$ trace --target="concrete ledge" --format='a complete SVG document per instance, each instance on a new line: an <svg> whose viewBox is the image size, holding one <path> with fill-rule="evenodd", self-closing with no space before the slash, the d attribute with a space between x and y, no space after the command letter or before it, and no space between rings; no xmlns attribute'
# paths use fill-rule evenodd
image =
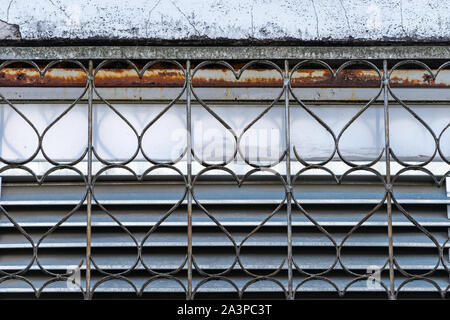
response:
<svg viewBox="0 0 450 320"><path fill-rule="evenodd" d="M193 59L280 59L445 59L450 60L450 46L386 46L322 47L276 46L216 47L166 46L86 46L69 47L0 47L0 59L4 60L23 59L41 59L45 60L62 59Z"/></svg>

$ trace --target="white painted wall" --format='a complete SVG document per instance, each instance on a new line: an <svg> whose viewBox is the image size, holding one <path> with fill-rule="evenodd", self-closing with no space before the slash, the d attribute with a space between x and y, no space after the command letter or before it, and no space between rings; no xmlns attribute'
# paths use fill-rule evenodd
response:
<svg viewBox="0 0 450 320"><path fill-rule="evenodd" d="M0 20L18 25L22 39L50 39L54 38L69 39L115 38L124 39L161 39L178 40L195 38L216 39L244 39L269 40L273 39L316 40L346 40L351 39L374 40L405 40L409 39L422 40L450 40L450 7L447 0L274 0L107 0L42 0L38 1L20 0L0 0Z"/></svg>

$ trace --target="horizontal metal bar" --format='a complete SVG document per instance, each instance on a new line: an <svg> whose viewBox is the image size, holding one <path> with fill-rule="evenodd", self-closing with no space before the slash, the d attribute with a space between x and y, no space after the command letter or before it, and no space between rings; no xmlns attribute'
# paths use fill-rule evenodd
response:
<svg viewBox="0 0 450 320"><path fill-rule="evenodd" d="M274 251L287 246L286 240L277 239L275 240L246 241L245 248L253 248L257 247L264 248L269 248ZM73 242L69 240L61 240L60 242L48 243L44 243L40 244L39 248L44 249L54 249L85 248L85 241ZM361 242L366 239L361 239L352 242L348 240L345 244L345 248L384 248L388 247L387 238L384 243L378 239L371 241ZM422 241L414 239L410 241L406 240L393 242L396 248L426 248L437 249L436 245L430 241ZM198 240L193 243L193 246L199 248L209 248L213 247L218 250L219 247L233 249L232 245L230 241L223 241L206 238L202 241ZM103 242L92 242L92 248L102 248L120 250L123 248L136 248L135 242L122 242L112 243L107 239ZM322 240L297 241L293 240L292 247L304 248L306 247L317 248L321 247L326 248L334 248L330 240ZM161 240L157 242L155 241L151 243L146 242L143 247L154 248L185 248L188 242L181 240L177 240L169 242ZM0 249L13 249L11 250L32 248L31 244L25 243L8 243L0 244ZM438 240L444 240L444 237L439 237ZM305 238L309 235L304 235Z"/></svg>
<svg viewBox="0 0 450 320"><path fill-rule="evenodd" d="M113 229L97 229L93 232L92 247L119 248L123 247L136 248L136 242L125 232L111 232ZM160 247L173 248L185 246L187 242L185 236L184 228L171 229L165 229L157 230L142 244L147 247ZM284 234L284 227L277 230L262 229L246 240L242 247L266 246L265 251L278 251L273 246L286 246L287 244ZM395 246L421 248L436 248L436 244L417 228L408 228L397 229L394 240ZM387 236L383 227L366 232L355 232L344 242L343 247L365 247L374 246L383 247L388 245ZM67 230L54 233L39 244L39 248L50 248L83 247L85 240L82 233L77 230ZM206 248L217 247L233 247L233 243L216 227L194 231L193 245ZM314 247L318 246L329 247L334 247L333 243L320 230L307 228L307 230L293 230L293 245L297 246ZM19 233L15 232L2 236L1 248L28 248L32 247L29 241ZM348 230L341 229L330 233L337 244L344 240L348 235ZM248 236L248 230L233 230L232 234L237 245ZM439 244L444 244L447 238L447 231L442 229L434 232L434 237ZM146 237L146 230L135 231L132 234L135 239L139 243ZM32 230L27 234L36 241L42 237L42 233L38 230ZM446 243L445 247L450 247L450 243Z"/></svg>
<svg viewBox="0 0 450 320"><path fill-rule="evenodd" d="M355 221L320 221L320 225L325 227L352 227L355 225ZM225 227L255 227L260 225L260 221L250 222L229 222L225 221L220 224ZM55 225L55 223L50 223L31 222L27 223L20 223L21 227L32 228L49 228ZM152 227L157 223L147 222L121 222L124 227L143 227L148 228ZM426 227L450 227L450 221L446 222L420 222L421 226ZM86 227L86 223L78 222L66 222L59 228L73 228ZM117 223L113 222L100 222L91 224L92 227L100 227L104 228L109 227L118 227ZM161 225L164 227L186 227L186 222L165 222ZM302 221L298 222L294 221L291 226L300 227L316 227L312 222ZM191 224L195 227L213 227L218 226L213 222L194 222ZM387 226L387 222L383 222L365 222L363 227L383 227ZM286 222L269 222L264 223L264 227L286 227ZM410 222L394 222L392 226L399 227L410 227L415 226ZM0 228L13 227L13 223L4 222L0 222Z"/></svg>
<svg viewBox="0 0 450 320"><path fill-rule="evenodd" d="M250 47L240 46L227 47L215 46L196 47L192 46L75 46L53 47L0 47L0 59L107 59L200 59L204 60L211 59L446 59L450 58L450 46L335 46L331 47L325 46L254 46Z"/></svg>
<svg viewBox="0 0 450 320"><path fill-rule="evenodd" d="M99 69L95 76L95 88L106 87L155 87L164 88L183 87L186 79L182 70L166 66L160 66L146 70L140 79L135 69L125 68ZM255 87L282 88L283 80L277 70L269 67L247 69L238 80L230 69L213 67L209 66L198 70L192 80L192 84L195 88L204 87L224 88L241 87L248 88ZM82 68L50 68L42 78L37 69L28 67L24 68L8 67L0 69L0 87L85 87L88 76ZM382 80L375 69L345 69L340 71L335 78L327 68L318 69L302 68L293 72L290 81L291 87L306 87L315 88L319 87L344 88L348 87L379 88ZM450 88L450 70L443 69L438 79L433 79L425 69L401 69L394 71L390 79L391 87L425 87ZM243 64L235 62L231 64L235 70L239 70Z"/></svg>
<svg viewBox="0 0 450 320"><path fill-rule="evenodd" d="M254 199L248 200L234 199L230 200L226 199L210 199L206 200L199 200L200 204L207 205L215 204L220 205L236 205L269 204L277 204L281 203L281 199ZM76 205L80 202L76 200L19 200L13 201L0 201L0 206L32 206L43 205L47 206L70 205ZM378 204L382 199L296 199L301 204ZM103 205L172 205L178 202L177 200L147 200L137 199L135 200L98 200ZM450 204L450 199L397 199L397 202L401 204ZM181 204L187 204L186 199ZM93 203L93 207L97 204Z"/></svg>
<svg viewBox="0 0 450 320"><path fill-rule="evenodd" d="M244 267L248 270L264 270L277 269L284 258L283 254L270 252L262 256L255 256L249 255L245 257ZM80 256L64 254L64 260L60 259L60 254L53 253L48 255L40 254L41 266L48 270L68 270L76 268L79 262ZM171 256L167 253L158 255L152 254L147 255L143 254L143 258L147 265L154 270L175 270L180 266L184 257L180 254ZM136 259L135 255L130 255L118 254L114 256L108 255L101 255L97 253L95 258L99 267L105 270L125 270L129 268L131 263ZM396 255L400 258L402 268L408 270L428 270L433 269L436 263L436 256L432 254L419 254L414 257L403 255ZM295 259L297 263L302 269L315 270L326 270L333 262L335 257L331 254L311 256L313 255L299 255L295 254ZM344 260L345 266L352 270L366 270L369 264L366 257L357 254L347 253ZM200 263L201 268L205 270L217 270L226 269L234 258L234 254L221 255L215 254L215 264ZM20 270L26 267L30 261L30 256L22 256L15 259L13 264L0 264L0 270L11 271ZM371 254L372 261L381 261L388 257L378 254ZM211 259L210 254L204 253L197 253L196 256L199 261L202 259ZM145 269L142 264L138 264L134 270L141 271ZM41 270L37 264L33 264L30 270ZM338 263L333 270L343 270L342 266ZM8 262L14 258L10 255L7 255ZM441 264L436 270L445 270ZM281 270L286 270L288 265L284 264ZM79 270L85 270L84 264ZM182 269L187 270L186 265ZM69 259L71 263L67 263Z"/></svg>
<svg viewBox="0 0 450 320"><path fill-rule="evenodd" d="M147 286L144 293L180 293L185 294L183 289L176 281L169 279L160 279ZM94 297L99 293L110 293L116 295L122 293L135 293L135 289L131 287L129 283L121 280L109 281L101 285L95 290ZM319 293L331 293L330 297L339 298L335 288L330 285L324 285L324 281L311 281L297 290L297 295L302 292ZM282 294L282 290L279 285L269 280L265 281L257 281L246 289L244 295L251 292L255 293L264 292ZM215 281L213 286L204 286L199 289L198 294L205 293L213 294L230 293L237 297L236 289L231 285L224 281ZM405 286L401 290L400 295L405 292L412 292L433 293L437 295L437 289L432 285L425 281L416 280ZM8 294L16 293L21 294L30 293L34 293L33 289L26 283L8 281L6 286L0 287L0 294ZM385 289L381 286L367 286L367 279L362 279L346 289L347 292L379 292L386 295ZM68 293L81 294L79 289L72 289L67 287L65 279L44 288L43 293ZM341 291L353 280L353 278L342 276L334 276L328 278L333 281ZM240 277L231 279L240 289L251 280L247 278ZM127 277L138 287L142 286L149 278L141 277ZM436 280L444 290L448 280L444 277L436 277ZM47 279L33 278L35 286L41 287ZM407 279L399 276L396 280L396 286L398 286ZM301 282L305 278L295 277L294 280L296 285ZM286 285L285 279L277 276L277 280ZM194 285L204 278L193 278ZM385 285L389 280L383 277L381 280ZM93 283L99 280L94 278Z"/></svg>
<svg viewBox="0 0 450 320"><path fill-rule="evenodd" d="M37 175L41 175L53 167L50 163L38 160L30 162L26 165ZM427 168L437 176L445 175L449 169L447 164L442 161L434 161L429 164ZM341 161L332 161L327 164L327 168L333 171L335 175L343 175L349 168L346 164ZM245 163L239 162L237 163L230 163L227 167L233 171L237 175L245 175L248 171L248 167ZM140 160L136 160L127 165L137 173L145 171L149 166L148 162ZM0 176L12 179L14 177L25 177L31 175L23 170L8 170L2 172ZM166 168L162 168L153 172L151 176L179 176L173 169ZM130 175L127 171L113 168L103 173L102 176L114 176L116 177ZM403 173L402 176L426 177L428 175L422 171L410 170ZM322 170L311 170L304 173L303 176L330 176ZM229 174L220 170L212 170L203 174L206 176L229 176ZM370 167L378 171L381 175L385 175L385 163L379 162ZM77 174L61 170L53 172L51 176L77 176ZM271 168L283 175L285 174L284 161ZM363 170L357 170L350 175L355 176L369 176L373 177L373 174ZM73 167L85 174L87 162L83 161ZM403 168L399 163L391 163L391 174L394 174ZM296 173L304 167L299 162L292 162L292 172ZM183 159L173 166L185 173L185 169L186 163ZM195 161L192 169L194 175L205 167ZM93 171L96 172L102 168L102 164L98 161L93 161ZM273 176L273 172L263 171L257 175L266 176ZM364 161L354 161L355 164L364 165ZM416 164L413 159L410 164ZM403 159L409 162L411 159ZM310 163L315 164L315 160ZM4 179L3 184L7 183Z"/></svg>

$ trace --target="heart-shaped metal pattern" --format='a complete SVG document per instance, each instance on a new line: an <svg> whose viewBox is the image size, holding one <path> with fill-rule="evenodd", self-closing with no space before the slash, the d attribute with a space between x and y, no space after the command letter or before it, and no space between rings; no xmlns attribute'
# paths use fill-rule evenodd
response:
<svg viewBox="0 0 450 320"><path fill-rule="evenodd" d="M354 247L362 238L356 234L364 227L377 212L383 211L382 207L386 200L388 192L388 187L384 178L379 172L374 169L367 167L357 167L351 168L338 177L327 167L311 165L302 169L294 176L292 181L293 189L292 198L294 202L293 211L293 223L297 221L295 212L305 217L307 222L314 228L315 232L308 231L306 235L298 234L297 237L311 237L311 241L315 241L320 242L322 247L330 249L321 254L331 257L326 260L318 254L318 261L313 267L309 261L296 261L296 255L293 256L293 266L303 279L297 282L294 293L298 294L307 289L306 287L318 281L328 284L332 290L336 292L338 296L344 296L350 288L358 282L366 281L371 277L365 270L372 266L373 262L368 262L366 266L357 265L357 268L365 271L359 273L354 267L348 266L345 250L348 242L350 247ZM334 185L339 188L345 188L347 181L354 174L364 174L373 176L377 181L379 197L371 208L366 211L359 213L355 221L349 226L347 221L344 223L346 227L346 231L330 231L327 229L333 229L334 225L326 227L320 224L320 215L315 218L316 214L315 210L305 209L306 204L302 205L303 201L296 196L296 184L298 187L301 180L313 171L320 172L330 177L330 181L325 183L327 186ZM380 272L384 271L389 262L387 249L385 255L377 260ZM340 272L344 271L346 282L342 283L333 280L333 272ZM388 286L382 281L378 281L379 285L388 293ZM337 193L340 190L334 190L329 192ZM310 271L310 267L317 268ZM293 231L294 238L297 232ZM367 234L362 232L362 236ZM356 236L356 240L351 239ZM351 255L349 260L351 264ZM304 239L305 242L309 240Z"/></svg>
<svg viewBox="0 0 450 320"><path fill-rule="evenodd" d="M33 61L21 60L5 61L0 66L0 71L8 67L11 68L18 64L22 67L26 66L26 72L33 73L37 72L38 80L42 82L42 87L47 87L46 78L52 73L58 73L58 66L62 64L66 66L74 66L84 74L84 83L74 99L64 110L55 116L52 114L50 119L45 119L44 129L40 131L28 116L0 92L0 101L4 102L9 108L11 108L21 121L25 123L25 127L21 125L20 128L22 131L28 128L34 132L37 142L34 149L26 156L22 159L18 160L8 160L0 155L0 161L6 164L13 165L25 164L36 159L40 152L44 159L53 165L74 165L82 161L86 155L87 151L87 140L83 142L84 147L75 158L68 161L59 161L49 154L45 147L45 140L56 126L58 126L61 122L66 120L71 112L85 96L88 90L89 85L88 78L88 72L83 64L78 61L72 60L57 60L49 62L42 70L37 63ZM62 139L56 139L53 136L52 146L55 150L55 145L67 143ZM64 130L67 134L67 126L71 126L71 122L63 123ZM72 136L78 136L74 133L79 132L81 128L71 128L75 130ZM10 144L17 144L16 140Z"/></svg>
<svg viewBox="0 0 450 320"><path fill-rule="evenodd" d="M403 71L403 67L412 68L420 68L417 72L422 71L424 79L430 84L438 80L443 71L450 66L449 62L443 63L433 71L426 63L416 60L403 60L393 65L388 73L386 86L390 95L403 113L402 118L410 117L415 123L415 127L409 126L401 129L405 137L412 137L414 142L410 144L413 148L409 150L416 158L412 160L405 160L395 151L399 144L390 147L389 153L393 160L402 167L392 175L392 187L390 191L393 208L397 209L401 214L413 227L422 244L429 251L435 252L435 259L426 262L427 267L419 270L407 270L407 261L403 261L401 256L395 253L401 249L396 247L396 243L402 243L401 238L395 241L399 233L393 233L394 242L393 249L393 260L396 270L405 278L397 285L395 297L401 295L408 287L418 282L426 282L427 285L435 288L437 293L443 298L449 289L433 278L442 269L448 271L448 264L445 252L449 239L448 234L443 235L435 230L430 226L423 226L421 222L409 209L407 205L401 203L401 190L402 180L412 174L418 173L426 178L429 185L438 188L445 186L446 178L450 173L448 151L442 146L449 146L448 129L450 125L450 119L441 118L436 122L441 124L443 129L433 127L424 117L425 113L421 114L411 102L407 102L400 96L400 91L393 86L393 80L397 73ZM427 155L419 154L419 149L425 146L423 135L427 137L426 146L432 146ZM444 172L434 172L433 166L428 166L433 162L441 162ZM428 90L425 83L421 88L422 92ZM446 173L444 167L448 167ZM418 131L414 134L413 130Z"/></svg>
<svg viewBox="0 0 450 320"><path fill-rule="evenodd" d="M61 272L53 271L53 267L47 267L47 265L52 263L41 257L40 252L51 246L54 241L60 241L60 236L56 235L76 212L80 211L88 195L87 181L83 173L72 166L64 165L55 166L48 170L41 176L36 175L32 170L25 166L19 165L8 165L0 169L0 173L5 174L9 171L22 172L21 175L30 177L36 187L43 187L48 184L52 185L50 180L52 176L63 171L81 180L83 185L79 188L81 192L71 201L75 204L68 210L57 216L57 221L49 227L45 227L45 231L39 233L35 230L27 232L14 218L14 215L9 212L2 206L0 206L1 214L5 216L11 223L16 231L24 237L29 243L32 250L32 254L29 262L23 269L13 272L0 270L0 283L10 280L17 280L27 283L32 289L37 298L55 282L67 282L73 273L68 270ZM28 273L37 270L44 276L41 285L36 285L33 281L28 278ZM78 288L79 292L85 295L85 290L80 283L74 283L74 286ZM77 268L80 269L85 265L83 257L80 257ZM55 240L52 236L56 236ZM37 266L37 268L32 267Z"/></svg>
<svg viewBox="0 0 450 320"><path fill-rule="evenodd" d="M293 146L293 152L297 160L305 166L315 165L322 166L333 160L337 153L339 160L351 167L363 166L370 167L380 161L384 153L384 148L380 151L378 156L373 160L364 164L359 164L347 159L341 150L340 142L342 138L351 125L355 123L374 103L378 99L382 92L383 88L382 74L377 66L368 61L362 60L354 60L346 62L341 65L335 70L326 62L319 60L305 60L298 63L291 69L289 87L290 94L301 109L302 109L331 137L333 148L329 154L324 160L312 162L308 162L298 151L294 141ZM320 66L328 73L329 77L328 81L337 81L341 74L348 69L354 66L363 66L368 67L375 72L378 78L375 82L378 82L378 89L374 95L349 119L338 133L334 132L332 128L311 109L302 99L298 97L293 88L292 83L295 79L296 72L301 71L304 66ZM348 85L352 85L352 79L344 79L339 81L341 82L340 86L344 83ZM313 84L313 87L320 87L320 81ZM302 128L296 129L294 125L292 130L302 130ZM296 106L294 103L292 106Z"/></svg>
<svg viewBox="0 0 450 320"><path fill-rule="evenodd" d="M212 273L204 269L201 264L207 265L212 265L212 261L199 261L195 251L192 255L192 262L195 269L203 279L197 283L193 291L194 295L199 292L212 282L222 281L228 284L236 290L240 298L252 284L262 281L268 281L281 287L283 292L287 292L285 286L277 277L286 265L287 258L282 258L278 265L267 271L265 269L264 274L254 273L246 262L246 257L245 252L246 244L252 241L252 237L257 236L261 229L267 226L275 215L280 214L284 214L281 209L286 205L287 193L287 186L285 180L279 173L272 169L265 168L253 169L249 171L240 179L232 170L222 166L210 166L201 170L195 177L192 184L192 197L201 212L207 216L214 224L217 228L219 232L223 234L228 241L234 257L228 263L229 265L218 272ZM233 236L233 232L223 225L224 221L221 222L215 215L213 211L209 209L207 204L202 203L202 196L196 188L200 185L203 176L210 174L214 171L229 175L233 184L240 189L245 187L246 184L250 179L259 174L268 174L274 177L278 181L281 189L280 193L281 197L272 206L273 210L269 209L268 214L263 214L264 218L256 224L249 233L240 235L240 233ZM230 274L239 271L243 272L250 279L243 284L241 288L231 279ZM193 235L194 249L195 247L195 231ZM283 225L287 228L287 220ZM236 241L236 235L240 237Z"/></svg>
<svg viewBox="0 0 450 320"><path fill-rule="evenodd" d="M282 150L276 160L268 160L269 163L262 163L252 161L247 153L243 151L243 147L241 143L245 136L253 126L272 110L276 104L280 101L284 93L285 87L282 86L271 102L252 120L245 125L239 133L216 112L215 112L211 106L202 99L200 93L197 92L193 84L196 79L196 75L202 68L206 67L219 66L232 73L237 83L251 67L262 67L273 69L279 75L281 83L284 78L282 69L276 64L270 61L264 60L257 60L247 63L237 71L232 65L225 61L204 61L197 65L192 71L192 81L190 87L192 94L204 109L231 135L234 142L234 147L230 155L221 162L212 163L201 158L193 147L192 154L195 160L205 166L225 166L234 160L238 154L243 161L254 168L269 168L274 166L282 161L286 154L286 150ZM224 150L223 154L227 154Z"/></svg>
<svg viewBox="0 0 450 320"><path fill-rule="evenodd" d="M105 165L120 164L125 165L135 160L140 152L144 159L155 165L160 164L174 164L180 161L186 153L188 147L184 147L181 153L166 160L162 160L154 159L144 145L144 141L150 133L153 126L164 118L184 94L187 86L186 76L186 72L183 66L179 62L170 60L153 60L147 63L140 69L136 64L129 60L105 60L98 65L94 72L94 86L93 90L97 98L112 112L111 116L117 117L122 123L124 127L122 131L130 131L131 135L135 137L135 147L130 147L129 154L125 159L121 160L107 159L107 155L103 155L93 146L93 153L98 160ZM134 81L138 84L141 83L146 73L150 73L153 69L157 68L159 64L163 63L175 68L173 72L184 78L184 83L171 99L169 103L163 107L161 111L156 114L153 118L143 125L141 130L137 129L129 119L112 103L100 93L99 88L95 86L96 77L101 70L118 63L128 67L135 72L136 80ZM159 135L152 140L165 141L169 144L173 143L168 139L162 139ZM109 126L103 134L111 134ZM99 140L96 144L101 145L101 132ZM152 88L145 84L143 88Z"/></svg>
<svg viewBox="0 0 450 320"><path fill-rule="evenodd" d="M92 290L92 294L104 284L113 281L122 281L128 284L139 297L145 293L146 289L151 289L151 286L155 281L166 280L172 281L181 286L185 292L186 290L184 283L177 276L186 265L187 261L187 256L186 249L184 254L179 257L179 265L170 270L164 271L157 270L150 265L152 262L152 254L147 252L149 248L152 248L154 241L156 246L161 246L163 239L152 240L152 236L157 235L163 224L168 220L175 210L180 209L188 191L186 186L187 182L182 172L173 166L166 164L159 164L148 168L142 174L138 175L128 166L115 164L104 167L97 172L93 178L93 182L92 193L93 201L102 213L106 215L121 232L126 240L121 241L131 243L130 248L135 248L135 257L130 259L122 258L121 269L117 271L105 269L101 264L97 262L95 248L93 248L91 259L92 264L95 269L101 276L93 285ZM141 185L151 182L152 176L160 170L169 170L180 179L180 188L179 197L175 197L171 204L158 206L161 210L154 221L149 217L146 224L150 224L145 232L139 231L132 231L133 226L127 226L125 221L121 221L111 210L116 206L108 204L108 199L104 196L105 191L96 190L101 186L101 179L108 175L111 170L115 171L120 170L130 177L129 181ZM141 270L149 274L144 283L139 284L135 283L128 276L131 272ZM96 234L94 230L93 235L93 244L96 244ZM118 232L113 235L117 236L121 234ZM167 209L161 209L167 206Z"/></svg>

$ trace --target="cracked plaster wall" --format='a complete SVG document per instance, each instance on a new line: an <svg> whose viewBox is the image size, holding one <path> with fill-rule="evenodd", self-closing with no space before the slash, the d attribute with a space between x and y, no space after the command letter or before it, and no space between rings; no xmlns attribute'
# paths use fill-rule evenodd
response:
<svg viewBox="0 0 450 320"><path fill-rule="evenodd" d="M61 39L145 39L186 40L196 39L265 40L329 41L364 40L377 41L383 40L396 41L414 40L419 41L448 41L450 37L450 0L244 0L107 0L0 0L0 39L44 40Z"/></svg>

